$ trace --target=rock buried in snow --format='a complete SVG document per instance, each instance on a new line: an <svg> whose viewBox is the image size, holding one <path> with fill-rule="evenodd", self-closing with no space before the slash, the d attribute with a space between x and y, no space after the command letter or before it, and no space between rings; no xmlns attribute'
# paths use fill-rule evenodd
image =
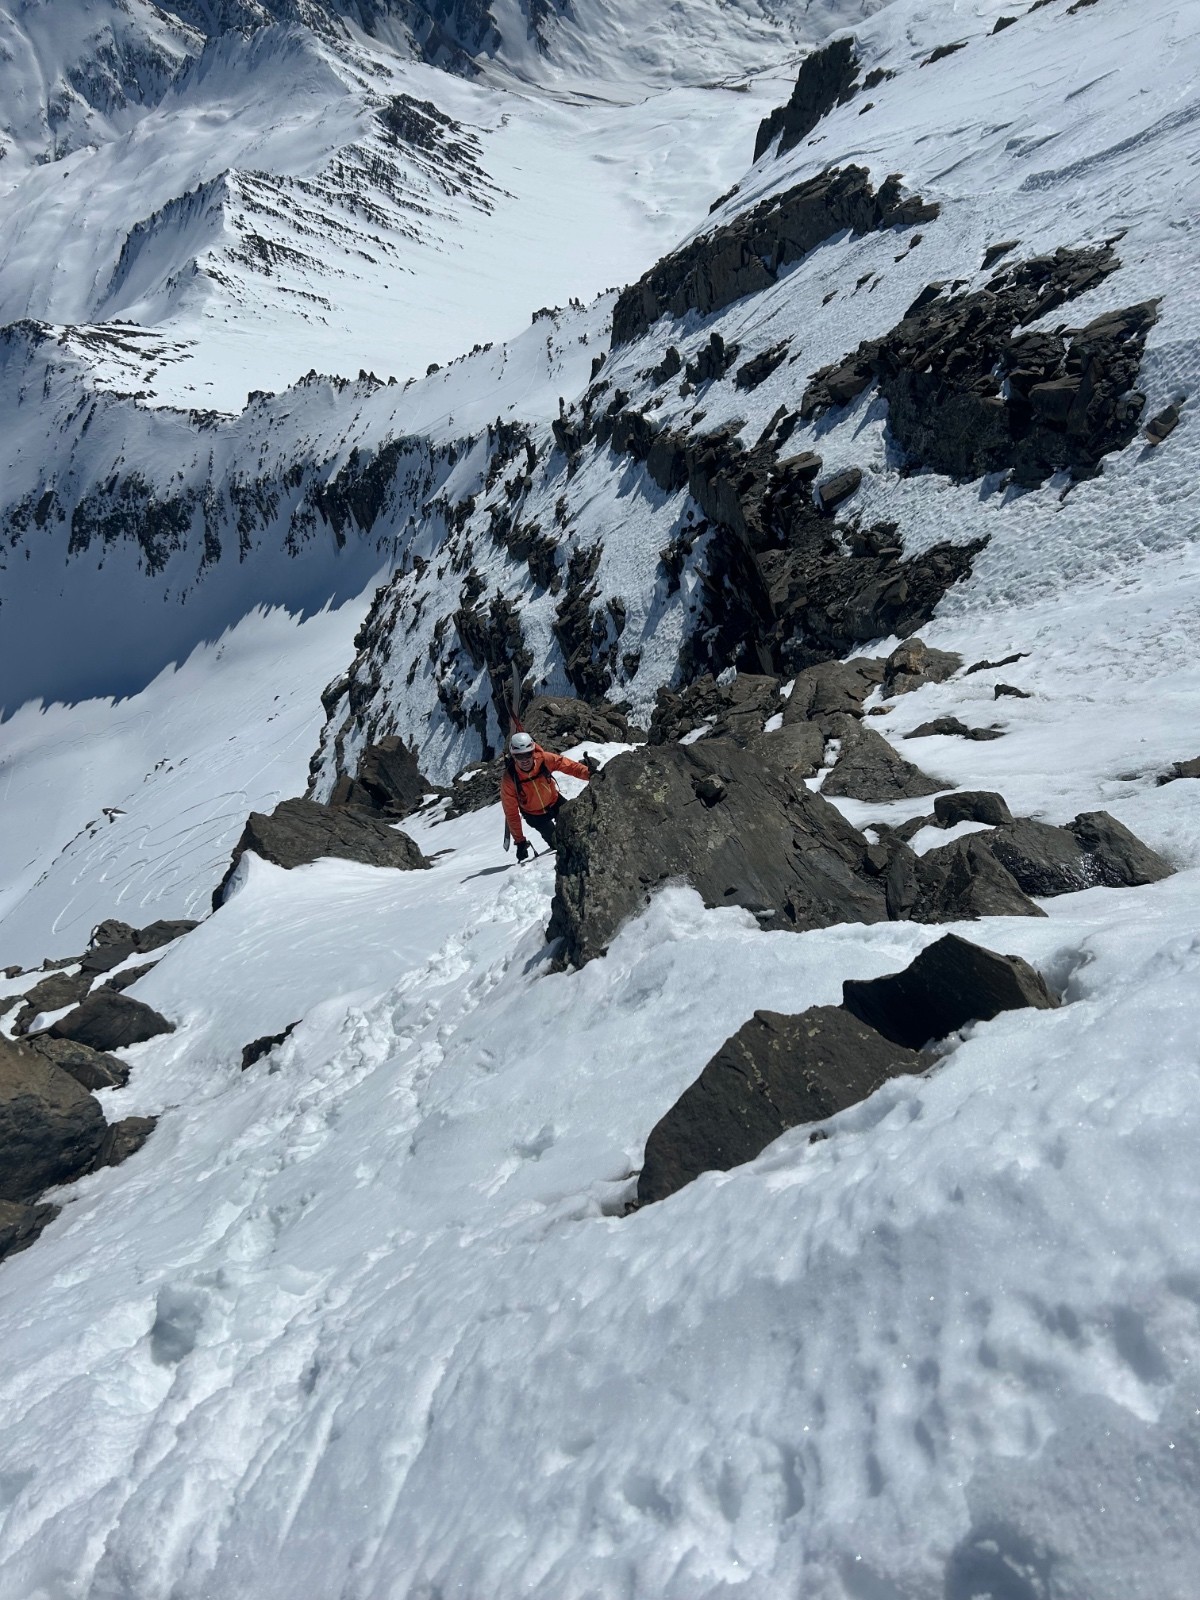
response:
<svg viewBox="0 0 1200 1600"><path fill-rule="evenodd" d="M59 1208L51 1204L29 1205L0 1200L0 1260L27 1248L59 1213Z"/></svg>
<svg viewBox="0 0 1200 1600"><path fill-rule="evenodd" d="M298 1020L291 1023L276 1035L263 1036L253 1041L243 1048L241 1056L241 1070L245 1071L272 1052L275 1048L285 1042L298 1024Z"/></svg>
<svg viewBox="0 0 1200 1600"><path fill-rule="evenodd" d="M144 1145L156 1125L157 1118L130 1116L107 1127L96 1161L98 1167L116 1166L126 1160Z"/></svg>
<svg viewBox="0 0 1200 1600"><path fill-rule="evenodd" d="M852 716L841 715L828 718L824 724L826 733L842 743L838 759L822 788L823 794L875 803L928 796L944 789L944 783L929 777L899 755L887 740Z"/></svg>
<svg viewBox="0 0 1200 1600"><path fill-rule="evenodd" d="M557 881L548 937L562 940L561 959L577 966L605 952L623 921L642 910L654 889L673 879L691 884L709 907L741 906L755 913L764 927L802 930L851 921L876 922L888 917L884 888L869 857L867 841L829 804L761 760L756 748L745 750L727 740L707 740L691 745L648 746L616 757L560 815ZM710 777L725 788L717 800Z"/></svg>
<svg viewBox="0 0 1200 1600"><path fill-rule="evenodd" d="M954 793L939 795L934 804L935 820L940 827L948 828L965 821L997 826L1012 822L1013 818L1008 805L1000 794L988 791L959 791Z"/></svg>
<svg viewBox="0 0 1200 1600"><path fill-rule="evenodd" d="M29 1047L57 1067L68 1073L86 1089L93 1091L105 1088L124 1086L128 1080L130 1069L128 1064L117 1057L101 1052L74 1040L53 1037L48 1032L34 1036L28 1040Z"/></svg>
<svg viewBox="0 0 1200 1600"><path fill-rule="evenodd" d="M270 815L252 812L234 851L230 866L213 896L214 910L220 906L229 882L244 852L250 850L279 866L289 869L329 857L403 870L423 869L431 865L413 841L405 834L379 818L351 810L326 806L304 798L282 801Z"/></svg>
<svg viewBox="0 0 1200 1600"><path fill-rule="evenodd" d="M99 924L93 932L89 950L81 959L81 973L91 978L113 969L134 954L144 954L161 948L195 928L199 923L189 919L159 920L139 929L114 919Z"/></svg>
<svg viewBox="0 0 1200 1600"><path fill-rule="evenodd" d="M86 997L93 979L84 972L73 975L62 972L53 972L26 992L22 1008L14 1021L13 1030L16 1035L24 1035L39 1015L78 1003Z"/></svg>
<svg viewBox="0 0 1200 1600"><path fill-rule="evenodd" d="M916 1050L929 1042L944 1038L971 1022L989 1020L1003 1011L1026 1007L1049 1009L1058 1005L1039 973L1020 957L998 954L949 933L928 947L903 971L872 980L847 980L843 986L843 1005L864 1023L895 1043Z"/></svg>
<svg viewBox="0 0 1200 1600"><path fill-rule="evenodd" d="M23 1202L32 1199L45 1188L68 1181L91 1169L104 1140L105 1122L97 1101L71 1077L34 1052L0 1037L0 1201Z"/></svg>
<svg viewBox="0 0 1200 1600"><path fill-rule="evenodd" d="M984 728L970 727L954 716L944 716L918 726L903 737L908 739L937 736L956 736L975 741L989 741L1004 737L1004 730L997 728Z"/></svg>
<svg viewBox="0 0 1200 1600"><path fill-rule="evenodd" d="M1200 779L1200 756L1191 760L1179 761L1174 763L1168 772L1159 777L1158 782L1160 786L1181 779Z"/></svg>
<svg viewBox="0 0 1200 1600"><path fill-rule="evenodd" d="M868 1097L890 1077L921 1070L921 1059L911 1050L894 1043L841 1007L823 1006L792 1016L760 1010L721 1047L696 1080L657 1124L648 1138L637 1192L640 1203L656 1202L675 1192L704 1171L728 1169L751 1160L789 1128L827 1118Z"/></svg>
<svg viewBox="0 0 1200 1600"><path fill-rule="evenodd" d="M91 995L72 1011L54 1023L48 1031L51 1038L75 1041L99 1052L124 1048L173 1031L175 1026L148 1005L115 991L102 989Z"/></svg>

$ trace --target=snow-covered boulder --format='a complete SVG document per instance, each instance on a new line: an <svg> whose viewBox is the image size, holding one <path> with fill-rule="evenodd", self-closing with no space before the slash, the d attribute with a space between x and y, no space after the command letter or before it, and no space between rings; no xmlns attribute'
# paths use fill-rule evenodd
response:
<svg viewBox="0 0 1200 1600"><path fill-rule="evenodd" d="M407 870L426 868L430 864L411 838L379 817L299 798L282 801L270 815L252 811L233 853L230 865L213 896L213 908L218 908L245 852L250 851L287 870L328 857L357 861L369 865Z"/></svg>

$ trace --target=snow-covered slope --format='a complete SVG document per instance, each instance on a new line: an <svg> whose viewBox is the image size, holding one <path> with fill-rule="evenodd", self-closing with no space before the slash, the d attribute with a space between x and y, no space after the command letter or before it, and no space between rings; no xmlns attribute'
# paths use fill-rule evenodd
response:
<svg viewBox="0 0 1200 1600"><path fill-rule="evenodd" d="M251 390L279 388L312 367L346 374L367 368L408 377L482 342L513 336L539 306L595 293L636 274L700 216L741 167L740 148L780 85L759 78L837 18L835 5L810 18L695 0L672 11L669 34L632 25L631 9L608 0L559 15L546 7L555 49L540 46L519 6L502 8L514 66L496 43L472 81L435 69L416 7L255 6L259 27L222 9L184 7L190 27L153 12L154 28L137 33L141 11L98 14L69 0L52 26L45 8L1 14L15 39L6 66L9 149L0 169L0 317L74 325L133 321L157 333L145 359L98 363L102 382L146 397L236 410ZM166 60L164 39L174 42L169 72L94 96L83 133L69 137L41 102L59 84L122 57L107 41L113 30ZM694 49L667 48L676 30L694 37ZM39 26L60 53L50 61Z"/></svg>
<svg viewBox="0 0 1200 1600"><path fill-rule="evenodd" d="M648 1131L752 1011L835 1003L843 980L897 970L943 930L896 922L782 934L669 886L583 971L551 972L544 938L553 864L507 869L499 810L408 824L434 867L402 874L328 861L287 873L247 856L235 894L131 990L180 1026L130 1051L130 1085L104 1094L106 1114L160 1117L143 1150L57 1195L65 1210L31 1249L0 1265L0 1598L186 1600L288 1596L717 1600L1190 1600L1195 1586L1200 1260L1195 1239L1200 782L1157 780L1200 750L1199 267L1194 241L1197 47L1185 4L893 0L892 5L693 7L703 72L718 41L748 90L706 90L684 63L667 91L659 13L574 0L519 60L521 10L491 6L498 35L470 82L400 58L378 10L345 33L270 23L246 42L218 41L109 151L110 198L194 114L196 165L102 282L114 309L8 329L0 353L4 448L0 764L0 963L77 953L95 920L198 914L250 809L304 789L315 750L319 794L371 737L398 730L442 778L500 738L491 681L515 660L532 686L598 688L646 716L664 684L762 655L779 676L853 633L787 594L754 636L731 537L741 516L756 560L779 560L760 515L803 451L863 477L832 519L823 558L840 578L886 537L915 571L931 548L973 549L921 636L991 667L897 698L874 725L936 777L1054 822L1104 806L1176 868L1163 883L1047 899L1045 918L984 919L954 931L1035 963L1066 1003L975 1025L929 1075L897 1080L810 1138L798 1128L750 1163L626 1216ZM422 169L465 266L418 314L460 358L407 385L335 329L345 379L311 378L226 417L164 406L179 345L232 371L172 262L229 263L236 222L286 175L326 208L329 151L380 149L385 82L455 118L449 140L488 176L456 193L444 152ZM1066 434L995 432L989 456L946 470L961 442L934 396L924 434L903 409L924 374L971 370L961 336L907 382L896 331L915 302L976 317L1034 273L1080 277L1033 319L1051 403L1081 388L1084 344L1056 331L1142 307L1087 380L1101 399L1070 437L1075 470L1029 467ZM854 27L860 87L785 151L750 162L757 119L786 97L786 40ZM506 341L469 319L506 248L503 191L561 309ZM720 251L832 168L855 201L797 249ZM583 98L581 68L643 57L646 82L601 114ZM661 213L615 247L595 217L631 215L625 185L661 150L636 202ZM28 189L29 290L64 247ZM1022 413L1023 367L973 378L1004 424ZM992 742L903 736L942 715L1003 730ZM247 60L293 94L294 125L272 100L232 89ZM840 806L856 825L924 814L925 800ZM1174 400L1182 420L1156 448L1133 427ZM634 295L591 294L687 245ZM297 1022L286 1043L242 1073L241 1047ZM261 239L296 240L291 203L263 222ZM1112 372L1143 397L1100 412ZM289 361L318 364L301 318ZM844 404L804 403L840 380Z"/></svg>

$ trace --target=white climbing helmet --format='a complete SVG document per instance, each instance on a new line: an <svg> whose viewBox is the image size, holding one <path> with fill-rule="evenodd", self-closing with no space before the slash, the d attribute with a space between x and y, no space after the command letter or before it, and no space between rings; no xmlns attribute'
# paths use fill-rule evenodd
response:
<svg viewBox="0 0 1200 1600"><path fill-rule="evenodd" d="M510 741L510 752L515 756L521 756L532 755L535 749L535 742L531 735L522 731L513 734Z"/></svg>

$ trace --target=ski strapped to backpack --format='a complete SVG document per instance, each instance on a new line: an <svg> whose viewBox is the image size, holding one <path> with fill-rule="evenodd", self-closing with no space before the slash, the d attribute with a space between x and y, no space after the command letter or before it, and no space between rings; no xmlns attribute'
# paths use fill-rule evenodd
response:
<svg viewBox="0 0 1200 1600"><path fill-rule="evenodd" d="M511 687L506 708L509 716L510 733L525 731L520 719L521 699L521 682L516 662L511 665ZM505 853L512 847L512 838L509 826L506 821L503 842ZM506 768L519 784L520 781L511 757L506 757Z"/></svg>

